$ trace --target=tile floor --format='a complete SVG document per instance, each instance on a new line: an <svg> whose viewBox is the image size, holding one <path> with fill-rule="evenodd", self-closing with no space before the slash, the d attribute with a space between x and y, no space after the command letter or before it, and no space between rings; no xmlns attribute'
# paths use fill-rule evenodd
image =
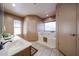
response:
<svg viewBox="0 0 79 59"><path fill-rule="evenodd" d="M38 50L37 54L36 52L34 56L63 56L63 54L58 51L58 50L54 48L52 49L42 45L43 44L40 44L36 42L32 42L32 46L36 48Z"/></svg>

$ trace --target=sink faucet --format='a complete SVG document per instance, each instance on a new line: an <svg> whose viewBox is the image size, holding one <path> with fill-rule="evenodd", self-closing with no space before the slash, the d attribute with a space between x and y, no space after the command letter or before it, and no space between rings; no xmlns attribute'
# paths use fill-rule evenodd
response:
<svg viewBox="0 0 79 59"><path fill-rule="evenodd" d="M8 42L13 42L11 41L5 41L7 42L2 43L4 42L1 42L2 45L6 44Z"/></svg>
<svg viewBox="0 0 79 59"><path fill-rule="evenodd" d="M11 41L7 41L3 43L2 41L0 44L0 50L4 48L2 47L8 42L13 42Z"/></svg>

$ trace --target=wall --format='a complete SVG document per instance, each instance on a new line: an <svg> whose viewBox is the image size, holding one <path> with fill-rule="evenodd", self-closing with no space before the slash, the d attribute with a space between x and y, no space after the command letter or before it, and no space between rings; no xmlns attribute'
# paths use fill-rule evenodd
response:
<svg viewBox="0 0 79 59"><path fill-rule="evenodd" d="M4 24L5 30L3 31L13 34L14 32L14 31L13 24L14 26L13 20L14 20L12 15L6 14L4 14Z"/></svg>
<svg viewBox="0 0 79 59"><path fill-rule="evenodd" d="M43 33L44 31L44 22L43 21L39 21L38 25L37 26L38 33L41 33L39 32Z"/></svg>
<svg viewBox="0 0 79 59"><path fill-rule="evenodd" d="M2 8L0 3L0 35L2 33L3 21L3 13Z"/></svg>

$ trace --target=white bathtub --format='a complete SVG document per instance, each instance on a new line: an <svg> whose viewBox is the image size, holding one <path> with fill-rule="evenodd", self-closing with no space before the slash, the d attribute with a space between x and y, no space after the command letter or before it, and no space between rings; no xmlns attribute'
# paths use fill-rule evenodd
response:
<svg viewBox="0 0 79 59"><path fill-rule="evenodd" d="M56 33L54 32L45 32L43 33L38 33L38 43L39 43L48 47L52 48L56 48ZM46 37L47 38L47 42L44 42L43 37Z"/></svg>

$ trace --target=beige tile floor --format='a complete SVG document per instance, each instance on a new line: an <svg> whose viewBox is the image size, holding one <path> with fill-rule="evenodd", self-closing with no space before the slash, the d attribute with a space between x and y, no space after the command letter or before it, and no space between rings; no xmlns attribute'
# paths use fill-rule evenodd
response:
<svg viewBox="0 0 79 59"><path fill-rule="evenodd" d="M63 54L58 51L58 50L54 48L52 49L42 45L43 44L40 44L36 42L32 42L32 46L36 48L38 50L37 54L36 52L34 56L63 56Z"/></svg>

